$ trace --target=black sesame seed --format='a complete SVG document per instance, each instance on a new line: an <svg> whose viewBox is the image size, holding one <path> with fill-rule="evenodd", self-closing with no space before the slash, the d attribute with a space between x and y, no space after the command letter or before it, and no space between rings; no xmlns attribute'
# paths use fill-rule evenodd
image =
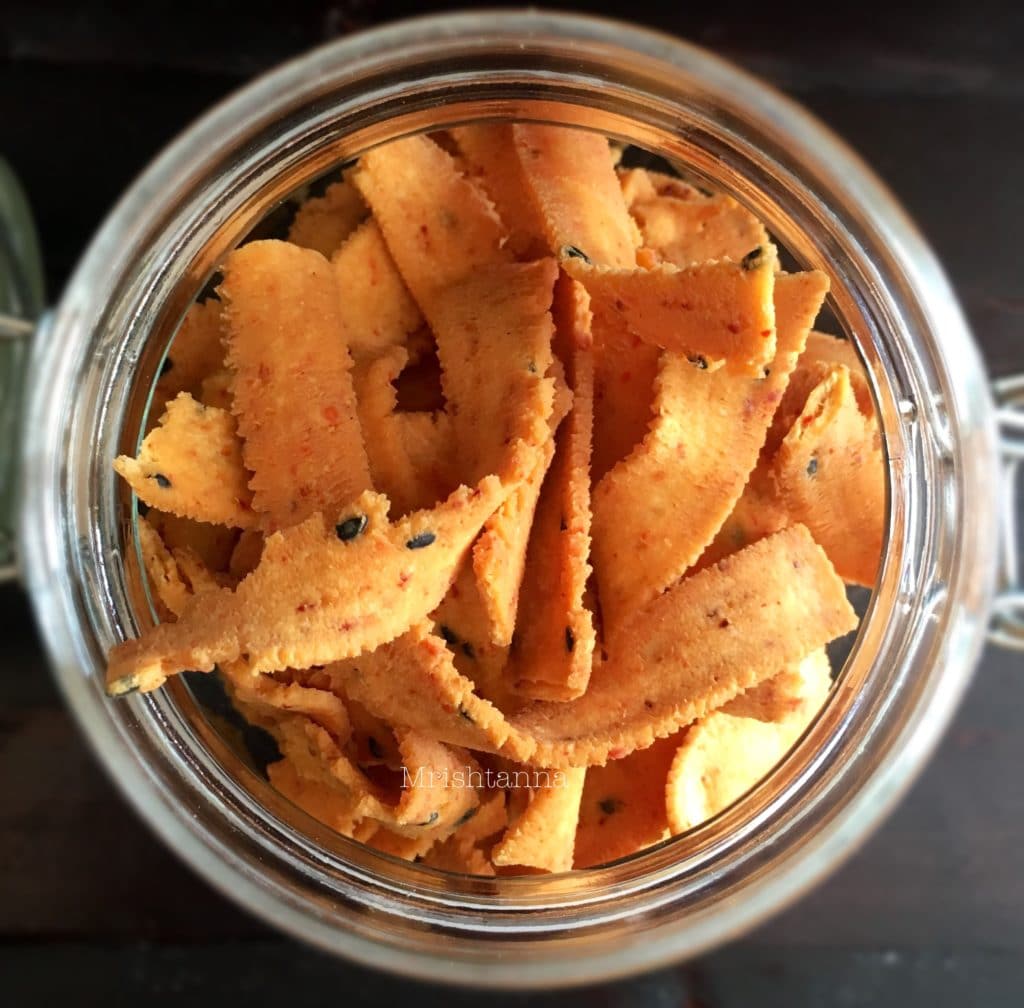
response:
<svg viewBox="0 0 1024 1008"><path fill-rule="evenodd" d="M818 460L816 456L812 456L810 459L806 468L806 472L809 477L814 477L818 470Z"/></svg>
<svg viewBox="0 0 1024 1008"><path fill-rule="evenodd" d="M378 741L372 736L368 736L367 742L369 751L374 758L379 759L383 757L383 751Z"/></svg>
<svg viewBox="0 0 1024 1008"><path fill-rule="evenodd" d="M699 185L695 185L694 188L702 195L707 198L712 198L714 195L713 191L710 190L705 187Z"/></svg>
<svg viewBox="0 0 1024 1008"><path fill-rule="evenodd" d="M156 473L151 478L155 480L159 487L166 489L170 488L172 486L170 479L161 473Z"/></svg>
<svg viewBox="0 0 1024 1008"><path fill-rule="evenodd" d="M147 515L150 509L149 505L140 499L137 502L137 510L140 517Z"/></svg>
<svg viewBox="0 0 1024 1008"><path fill-rule="evenodd" d="M439 817L439 811L435 811L430 814L427 820L416 824L418 826L423 826L423 827L432 825L438 821Z"/></svg>
<svg viewBox="0 0 1024 1008"><path fill-rule="evenodd" d="M160 375L161 377L169 372L173 368L173 363L170 357L166 357L163 362L160 369Z"/></svg>
<svg viewBox="0 0 1024 1008"><path fill-rule="evenodd" d="M763 253L763 248L759 246L746 254L741 261L741 267L745 270L750 271L760 267Z"/></svg>
<svg viewBox="0 0 1024 1008"><path fill-rule="evenodd" d="M560 531L566 531L568 527L566 518L563 514L560 519Z"/></svg>
<svg viewBox="0 0 1024 1008"><path fill-rule="evenodd" d="M701 355L694 356L690 356L687 358L690 363L701 370L707 370L708 366L708 363L705 357Z"/></svg>
<svg viewBox="0 0 1024 1008"><path fill-rule="evenodd" d="M768 378L771 373L771 369L766 366L763 369L763 374L764 378Z"/></svg>
<svg viewBox="0 0 1024 1008"><path fill-rule="evenodd" d="M604 814L609 815L613 815L622 809L624 804L621 800L610 796L599 801L599 807Z"/></svg>
<svg viewBox="0 0 1024 1008"><path fill-rule="evenodd" d="M479 810L479 806L474 806L467 810L459 819L455 824L457 827L465 824L474 818Z"/></svg>
<svg viewBox="0 0 1024 1008"><path fill-rule="evenodd" d="M573 245L565 245L562 250L563 257L567 257L578 258L589 264L591 263L590 257L580 249Z"/></svg>
<svg viewBox="0 0 1024 1008"><path fill-rule="evenodd" d="M455 633L450 628L445 625L441 625L439 628L440 635L448 645L453 645L458 644L459 639Z"/></svg>
<svg viewBox="0 0 1024 1008"><path fill-rule="evenodd" d="M575 637L571 627L566 627L565 634L565 640L567 651L571 653L574 649L575 643Z"/></svg>
<svg viewBox="0 0 1024 1008"><path fill-rule="evenodd" d="M475 724L476 722L472 716L464 707L460 705L459 708L459 716L471 724Z"/></svg>
<svg viewBox="0 0 1024 1008"><path fill-rule="evenodd" d="M530 360L527 365L527 370L531 373L535 374L537 372L536 363L532 360Z"/></svg>
<svg viewBox="0 0 1024 1008"><path fill-rule="evenodd" d="M417 534L406 542L406 547L411 550L423 548L428 546L435 542L436 538L434 533L428 531Z"/></svg>
<svg viewBox="0 0 1024 1008"><path fill-rule="evenodd" d="M356 538L364 532L368 524L368 519L366 515L360 514L348 518L336 526L336 533L338 538L342 541L349 541Z"/></svg>
<svg viewBox="0 0 1024 1008"><path fill-rule="evenodd" d="M465 656L470 659L476 659L475 650L472 644L468 642L462 642L462 650Z"/></svg>

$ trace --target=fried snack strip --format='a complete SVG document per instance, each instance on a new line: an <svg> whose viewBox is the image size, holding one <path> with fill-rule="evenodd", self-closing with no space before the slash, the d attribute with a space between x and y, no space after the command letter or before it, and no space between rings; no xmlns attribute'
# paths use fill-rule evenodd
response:
<svg viewBox="0 0 1024 1008"><path fill-rule="evenodd" d="M429 321L437 328L432 309L437 294L487 266L512 260L505 245L506 231L500 219L480 189L460 172L450 154L425 136L412 136L381 146L363 155L353 178L372 210L394 260L410 292Z"/></svg>
<svg viewBox="0 0 1024 1008"><path fill-rule="evenodd" d="M288 234L288 241L298 246L315 250L326 258L330 257L367 215L367 208L359 192L349 180L342 180L329 186L321 197L309 198L299 207Z"/></svg>
<svg viewBox="0 0 1024 1008"><path fill-rule="evenodd" d="M755 464L767 430L825 294L827 280L820 272L780 275L774 289L779 326L777 352L765 374L752 378L727 372L703 370L681 355L665 353L656 385L656 417L641 445L602 479L594 490L594 560L606 637L612 641L628 618L681 576L696 561L731 512Z"/></svg>
<svg viewBox="0 0 1024 1008"><path fill-rule="evenodd" d="M824 380L812 391L800 416L786 435L771 465L781 503L792 521L805 523L824 548L841 576L852 583L873 586L880 561L885 528L885 474L880 435L876 423L860 411L846 365L833 365Z"/></svg>
<svg viewBox="0 0 1024 1008"><path fill-rule="evenodd" d="M225 303L224 317L228 364L233 373L232 394L247 467L252 471L253 508L260 513L269 531L295 525L317 512L332 515L369 486L369 472L355 407L350 357L344 343L337 287L330 265L318 252L278 241L258 241L244 246L228 255L219 292Z"/></svg>
<svg viewBox="0 0 1024 1008"><path fill-rule="evenodd" d="M722 261L701 263L681 268L666 263L646 270L610 269L573 257L564 258L562 266L588 289L595 313L607 319L609 327L645 343L700 359L709 370L725 365L735 373L759 376L775 353L775 318L772 297L778 258L771 243L749 250L740 262Z"/></svg>
<svg viewBox="0 0 1024 1008"><path fill-rule="evenodd" d="M636 264L635 250L639 242L639 236L626 208L605 138L599 134L557 126L529 124L517 124L512 127L515 145L526 180L541 210L550 251L557 256L583 254L596 264L631 270Z"/></svg>
<svg viewBox="0 0 1024 1008"><path fill-rule="evenodd" d="M752 718L762 721L783 721L803 706L810 688L815 684L831 678L831 667L826 650L823 648L813 652L801 662L736 697L720 708L721 712L738 717Z"/></svg>
<svg viewBox="0 0 1024 1008"><path fill-rule="evenodd" d="M210 402L202 393L203 381L222 367L224 354L220 333L220 303L215 298L191 305L173 338L156 385L153 404L150 410L151 416L159 416L165 404L181 392L186 392L204 402Z"/></svg>
<svg viewBox="0 0 1024 1008"><path fill-rule="evenodd" d="M543 484L530 536L520 601L516 656L513 665L515 690L528 698L568 701L583 694L589 680L595 641L593 617L583 600L590 571L591 534L590 465L594 411L593 392L594 368L588 295L583 287L563 274L557 285L553 311L556 323L556 347L567 368L567 376L573 392L573 408L556 437L555 458Z"/></svg>
<svg viewBox="0 0 1024 1008"><path fill-rule="evenodd" d="M438 606L478 529L508 493L497 479L489 476L473 489L462 487L434 510L417 512L390 526L387 521L387 499L369 492L360 496L334 525L316 514L301 524L267 537L258 567L232 591L220 590L190 604L176 624L161 624L111 650L108 666L108 689L112 694L157 688L168 676L186 669L209 672L215 664L234 660L246 654L253 672L326 664L363 653L398 637Z"/></svg>
<svg viewBox="0 0 1024 1008"><path fill-rule="evenodd" d="M191 587L185 580L173 553L164 543L160 536L145 517L139 516L138 521L139 544L145 570L151 585L156 594L157 608L162 608L161 617L175 616L183 610L193 593Z"/></svg>
<svg viewBox="0 0 1024 1008"><path fill-rule="evenodd" d="M673 761L666 783L667 817L672 834L681 833L710 818L730 805L763 778L793 746L823 705L831 684L828 667L819 663L814 665L804 682L798 706L783 720L771 722L715 711L690 727Z"/></svg>
<svg viewBox="0 0 1024 1008"><path fill-rule="evenodd" d="M481 123L453 129L451 133L464 160L495 206L508 232L507 246L518 258L538 258L548 249L546 224L533 190L528 182L516 149L513 124L505 123Z"/></svg>
<svg viewBox="0 0 1024 1008"><path fill-rule="evenodd" d="M665 799L665 789L669 770L686 729L659 741L645 749L638 750L621 759L608 762L605 766L587 768L575 844L574 867L585 868L603 864L628 855L667 838L669 833Z"/></svg>
<svg viewBox="0 0 1024 1008"><path fill-rule="evenodd" d="M489 850L484 844L507 826L506 797L504 790L498 790L481 799L480 805L463 825L459 826L447 840L435 846L423 860L425 864L439 870L487 876L493 876L495 872L489 857Z"/></svg>
<svg viewBox="0 0 1024 1008"><path fill-rule="evenodd" d="M332 256L331 264L336 277L340 303L339 314L345 342L356 362L375 358L393 347L404 346L424 323L418 307L408 290L387 248L377 222L371 218L354 231Z"/></svg>
<svg viewBox="0 0 1024 1008"><path fill-rule="evenodd" d="M230 558L240 534L237 530L226 526L197 522L151 508L145 516L170 550L190 549L210 572L222 572L228 569Z"/></svg>
<svg viewBox="0 0 1024 1008"><path fill-rule="evenodd" d="M706 196L691 188L679 186L675 195L656 195L648 199L637 199L629 209L641 232L645 247L656 251L663 261L685 268L715 260L741 261L751 250L769 245L769 237L764 227L756 217L730 197L722 194Z"/></svg>
<svg viewBox="0 0 1024 1008"><path fill-rule="evenodd" d="M137 458L118 456L113 466L143 502L162 511L197 521L246 528L256 524L248 478L236 432L235 418L225 411L196 402L188 393L182 392L169 403L158 425L143 440Z"/></svg>
<svg viewBox="0 0 1024 1008"><path fill-rule="evenodd" d="M803 526L794 525L675 585L649 605L620 636L607 664L596 665L586 694L570 703L537 703L512 719L515 730L534 741L530 762L541 766L600 765L645 747L767 679L856 626L856 615L846 598L844 586L821 549Z"/></svg>
<svg viewBox="0 0 1024 1008"><path fill-rule="evenodd" d="M520 865L543 869L550 872L562 872L572 869L575 837L586 771L582 767L562 770L537 769L530 772L530 776L536 778L537 786L531 786L528 803L519 816L513 819L500 841L493 848L491 858L495 866Z"/></svg>

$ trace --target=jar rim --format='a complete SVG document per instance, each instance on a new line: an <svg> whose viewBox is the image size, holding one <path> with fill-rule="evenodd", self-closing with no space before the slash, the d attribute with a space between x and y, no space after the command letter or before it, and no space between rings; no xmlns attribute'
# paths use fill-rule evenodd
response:
<svg viewBox="0 0 1024 1008"><path fill-rule="evenodd" d="M687 42L611 20L534 12L487 12L422 17L332 42L270 72L218 105L166 149L117 204L87 251L36 349L27 424L42 440L25 444L21 538L27 579L63 691L108 771L148 823L214 886L258 915L304 939L372 965L446 982L541 986L607 978L656 966L680 954L680 930L667 927L610 957L606 944L536 963L528 976L515 958L500 964L469 956L464 976L452 977L450 964L412 948L401 951L351 930L340 948L336 929L316 907L305 907L268 888L254 868L255 847L233 848L215 831L199 832L171 798L152 767L137 759L139 749L98 708L104 701L83 671L104 664L100 641L114 639L114 622L97 627L81 598L94 591L114 613L125 601L113 596L107 570L80 575L72 593L63 586L78 540L63 533L76 506L63 439L62 406L42 388L74 388L82 357L57 348L82 346L100 317L96 299L126 234L160 226L158 192L197 180L196 151L227 152L250 122L293 95L314 90L342 64L353 74L362 66L386 67L413 50L441 60L444 48L554 38L583 52L589 45L615 55L639 73L688 75L710 92L726 91L756 119L768 119L792 144L792 156L814 157L815 173L861 209L863 226L888 249L937 333L940 320L947 359L956 358L957 375L947 374L944 391L956 422L949 438L970 438L970 453L953 443L960 467L958 492L967 498L982 487L986 461L994 463L996 438L984 372L957 303L934 257L900 209L863 164L810 115L760 81ZM805 891L869 833L908 786L945 729L980 650L994 585L995 508L980 494L973 526L960 529L942 615L942 635L928 652L941 669L924 682L913 732L903 726L901 761L880 759L865 784L791 854L784 870L766 871L746 893L743 917L710 916L687 924L686 951L692 955L752 925ZM169 764L208 786L224 787L211 765L200 766L189 752L178 751ZM893 588L909 576L890 562L883 576ZM105 567L108 561L92 542L84 551ZM109 403L108 390L93 390L100 410ZM173 709L156 704L159 717L172 722ZM970 577L964 566L972 555L977 568Z"/></svg>

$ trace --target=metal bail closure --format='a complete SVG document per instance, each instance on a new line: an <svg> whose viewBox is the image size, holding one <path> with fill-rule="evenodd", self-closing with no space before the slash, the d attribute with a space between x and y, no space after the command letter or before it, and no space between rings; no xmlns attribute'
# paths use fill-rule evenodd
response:
<svg viewBox="0 0 1024 1008"><path fill-rule="evenodd" d="M993 386L997 409L997 416L1001 437L1002 478L1000 482L1000 546L998 592L994 604L989 640L1000 646L1016 650L1024 650L1024 583L1022 577L1024 566L1021 561L1022 506L1019 492L1024 472L1024 374L998 379Z"/></svg>
<svg viewBox="0 0 1024 1008"><path fill-rule="evenodd" d="M13 173L5 162L0 158L0 582L16 577L17 569L13 529L16 505L21 413L28 344L44 305L43 273L36 232L24 194Z"/></svg>

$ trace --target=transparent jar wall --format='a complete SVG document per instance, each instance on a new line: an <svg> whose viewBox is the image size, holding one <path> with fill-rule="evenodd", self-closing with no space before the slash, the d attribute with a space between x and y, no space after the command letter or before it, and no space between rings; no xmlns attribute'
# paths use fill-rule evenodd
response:
<svg viewBox="0 0 1024 1008"><path fill-rule="evenodd" d="M25 445L22 538L28 580L65 692L93 743L126 794L164 837L213 883L279 926L337 952L392 969L443 980L538 986L622 974L700 950L754 923L821 877L879 820L929 753L955 705L979 648L991 596L995 520L984 487L996 457L991 405L976 353L939 267L898 210L846 150L784 99L696 49L620 25L543 15L465 16L414 23L346 40L285 67L217 109L162 156L122 201L94 242L35 351L27 428L40 434ZM784 768L726 814L687 837L608 869L561 877L490 880L449 879L375 855L304 820L245 767L199 715L183 685L113 706L102 695L103 656L111 641L136 631L147 610L128 536L126 496L114 481L109 461L132 442L161 354L184 309L226 251L290 190L364 148L408 131L496 115L577 124L629 139L687 165L752 207L804 265L823 268L832 277L836 313L857 337L874 381L890 456L892 494L889 550L875 602L833 701Z"/></svg>

